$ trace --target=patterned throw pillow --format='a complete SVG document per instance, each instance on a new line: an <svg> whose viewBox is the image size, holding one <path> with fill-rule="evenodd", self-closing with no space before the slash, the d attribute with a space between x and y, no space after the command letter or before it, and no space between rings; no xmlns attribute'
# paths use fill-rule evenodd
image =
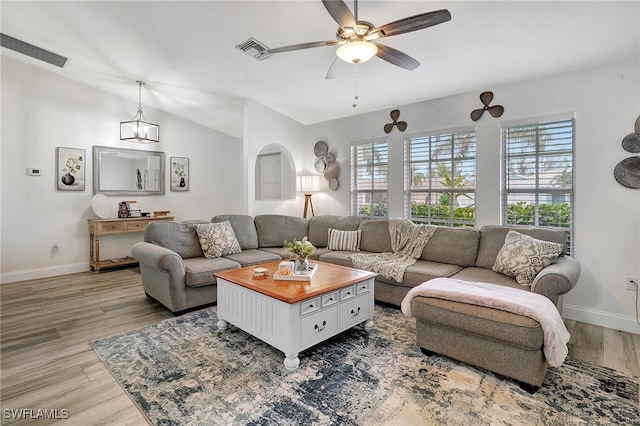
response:
<svg viewBox="0 0 640 426"><path fill-rule="evenodd" d="M242 251L233 229L229 221L224 221L218 223L198 224L196 229L201 247L206 258L217 258L225 255L241 253Z"/></svg>
<svg viewBox="0 0 640 426"><path fill-rule="evenodd" d="M361 230L349 231L343 231L331 228L328 228L328 239L327 248L331 250L352 251L359 251L360 249Z"/></svg>
<svg viewBox="0 0 640 426"><path fill-rule="evenodd" d="M538 273L548 266L562 253L563 245L547 241L539 240L529 236L510 230L506 237L503 245L498 254L492 270L515 278L518 283L524 286L530 286Z"/></svg>

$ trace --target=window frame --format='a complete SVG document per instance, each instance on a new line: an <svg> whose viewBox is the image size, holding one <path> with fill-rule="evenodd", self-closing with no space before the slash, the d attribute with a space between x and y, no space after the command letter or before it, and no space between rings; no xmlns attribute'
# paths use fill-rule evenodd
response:
<svg viewBox="0 0 640 426"><path fill-rule="evenodd" d="M476 215L475 210L477 186L476 174L477 170L477 132L475 127L464 127L437 130L407 135L404 140L404 217L418 223L427 223L444 226L467 227L475 226ZM447 218L431 216L432 208L427 209L428 217L412 217L412 199L414 194L425 194L425 204L431 206L429 202L434 194L449 195L449 214ZM451 197L454 193L465 194L472 193L472 202L468 207L473 207L473 220L469 221L464 218L457 220L455 215L456 209L457 197ZM461 161L467 162L471 161L473 165L471 173L473 177L472 185L460 188L456 186L455 179L457 169L455 164ZM451 186L434 189L431 176L435 171L433 167L448 161ZM429 180L428 187L424 189L414 189L413 184L414 166L418 164L427 167L425 179ZM433 144L442 141L442 137L449 137L452 141L448 157L432 158ZM472 138L471 154L460 157L455 156L456 151L460 149L460 144L467 138ZM428 145L429 159L413 160L412 157L419 147L414 150L414 145ZM415 142L423 139L428 139L428 141Z"/></svg>
<svg viewBox="0 0 640 426"><path fill-rule="evenodd" d="M362 141L352 142L350 146L350 163L351 167L350 174L350 213L354 216L361 216L372 219L388 217L388 209L389 205L388 201L389 179L389 142L387 138L382 139L374 139ZM375 173L371 173L371 189L358 189L358 171L364 167L369 167L373 170L380 167L386 167L386 186L383 188L376 188L380 183L375 183ZM371 209L368 215L360 213L361 207L358 203L359 195L368 195L371 202L371 207L375 204L373 200L381 196L386 199L386 210L384 215L374 215L374 209ZM370 147L371 151L371 158L376 157L373 155L376 145L384 145L384 150L382 154L386 160L381 162L373 162L368 165L357 164L358 157L356 151L363 148Z"/></svg>
<svg viewBox="0 0 640 426"><path fill-rule="evenodd" d="M525 118L500 123L501 157L501 205L500 209L502 225L511 227L526 226L546 227L562 229L567 231L567 238L566 243L569 254L573 254L575 246L575 228L576 160L576 120L575 113ZM570 157L571 178L569 191L565 187L557 189L541 185L541 175L545 172L541 158L549 159L550 155L541 150L540 134L536 135L536 144L532 154L509 155L508 146L508 133L518 127L522 128L528 126L535 127L535 131L540 132L540 127L558 125L557 129L570 129L571 133L570 143L571 149L560 149L553 151L554 157ZM556 225L545 223L541 224L540 206L544 204L550 204L541 201L541 195L550 195L568 197L569 215L568 226ZM512 180L507 176L509 169L509 161L515 158L533 158L535 165L534 188L521 189L511 188L509 184ZM514 194L525 195L533 195L534 214L532 224L518 224L509 222L509 196ZM566 173L566 167L561 173Z"/></svg>

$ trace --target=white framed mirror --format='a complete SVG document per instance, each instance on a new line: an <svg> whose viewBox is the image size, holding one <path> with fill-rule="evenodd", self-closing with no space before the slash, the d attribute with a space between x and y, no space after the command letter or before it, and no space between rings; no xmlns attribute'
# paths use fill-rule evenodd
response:
<svg viewBox="0 0 640 426"><path fill-rule="evenodd" d="M93 194L115 195L122 196L164 195L165 191L165 152L139 150L101 146L93 146Z"/></svg>

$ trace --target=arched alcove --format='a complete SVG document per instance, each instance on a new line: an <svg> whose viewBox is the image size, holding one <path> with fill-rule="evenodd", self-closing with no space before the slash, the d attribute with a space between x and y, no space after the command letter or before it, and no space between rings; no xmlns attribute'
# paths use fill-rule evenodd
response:
<svg viewBox="0 0 640 426"><path fill-rule="evenodd" d="M286 148L278 144L269 144L261 149L256 158L255 169L255 200L262 200L295 199L295 168L293 158Z"/></svg>

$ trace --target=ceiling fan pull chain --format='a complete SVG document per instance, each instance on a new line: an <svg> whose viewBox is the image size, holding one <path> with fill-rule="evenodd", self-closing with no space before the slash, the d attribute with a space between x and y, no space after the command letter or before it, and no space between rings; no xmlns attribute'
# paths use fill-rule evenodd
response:
<svg viewBox="0 0 640 426"><path fill-rule="evenodd" d="M357 78L358 74L357 69L357 64L354 64L354 101L352 107L355 108L357 107L358 94L357 83Z"/></svg>

